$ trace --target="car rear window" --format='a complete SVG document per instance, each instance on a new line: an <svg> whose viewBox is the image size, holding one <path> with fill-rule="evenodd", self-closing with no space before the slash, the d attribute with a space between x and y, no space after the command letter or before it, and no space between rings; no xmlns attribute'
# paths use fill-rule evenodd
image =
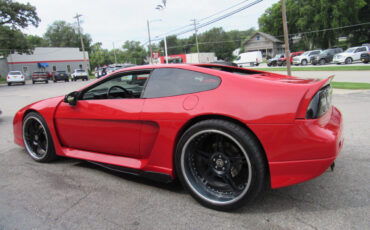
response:
<svg viewBox="0 0 370 230"><path fill-rule="evenodd" d="M151 75L147 84L143 97L146 98L154 98L181 95L199 92L206 91L214 89L218 87L221 81L219 77L211 75L193 71L181 69L171 68L160 68L154 70Z"/></svg>
<svg viewBox="0 0 370 230"><path fill-rule="evenodd" d="M66 71L57 71L57 73L66 73Z"/></svg>
<svg viewBox="0 0 370 230"><path fill-rule="evenodd" d="M75 72L86 72L83 70L78 70Z"/></svg>
<svg viewBox="0 0 370 230"><path fill-rule="evenodd" d="M13 75L19 75L22 73L19 71L12 71L8 74Z"/></svg>

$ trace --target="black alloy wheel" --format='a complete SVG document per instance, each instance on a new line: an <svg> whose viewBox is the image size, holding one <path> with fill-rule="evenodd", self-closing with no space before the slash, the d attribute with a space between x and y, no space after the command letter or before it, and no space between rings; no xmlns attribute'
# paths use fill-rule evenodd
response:
<svg viewBox="0 0 370 230"><path fill-rule="evenodd" d="M52 139L48 128L45 121L42 116L35 112L31 112L24 117L23 124L23 139L25 147L28 153L35 161L44 162L48 162L54 160L56 156Z"/></svg>
<svg viewBox="0 0 370 230"><path fill-rule="evenodd" d="M228 121L220 120L205 120L194 125L187 130L181 138L177 146L175 165L176 165L176 171L183 186L188 189L192 196L202 204L207 207L224 211L239 208L247 202L254 200L257 196L263 192L267 182L266 166L264 158L264 154L254 136L246 129Z"/></svg>
<svg viewBox="0 0 370 230"><path fill-rule="evenodd" d="M321 65L325 65L326 63L325 59L320 59L319 64Z"/></svg>

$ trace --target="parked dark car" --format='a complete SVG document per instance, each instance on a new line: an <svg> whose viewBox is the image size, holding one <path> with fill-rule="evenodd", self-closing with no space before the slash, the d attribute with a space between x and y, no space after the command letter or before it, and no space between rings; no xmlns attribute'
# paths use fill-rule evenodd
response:
<svg viewBox="0 0 370 230"><path fill-rule="evenodd" d="M368 63L370 60L370 52L366 52L368 53L363 53L361 54L361 58L360 58L363 63Z"/></svg>
<svg viewBox="0 0 370 230"><path fill-rule="evenodd" d="M324 64L332 62L333 58L335 54L342 53L343 51L343 49L341 48L330 48L332 49L327 49L320 53L321 54L311 56L310 61L312 65L321 64L319 65L324 65Z"/></svg>
<svg viewBox="0 0 370 230"><path fill-rule="evenodd" d="M267 64L267 66L277 66L277 63L278 59L283 58L285 58L285 54L277 54L275 57L268 59Z"/></svg>
<svg viewBox="0 0 370 230"><path fill-rule="evenodd" d="M54 82L61 81L63 81L68 82L69 80L69 76L67 72L65 71L57 71L54 73L53 80Z"/></svg>
<svg viewBox="0 0 370 230"><path fill-rule="evenodd" d="M48 83L48 73L46 72L34 72L32 75L32 84L35 84L35 82L43 82Z"/></svg>

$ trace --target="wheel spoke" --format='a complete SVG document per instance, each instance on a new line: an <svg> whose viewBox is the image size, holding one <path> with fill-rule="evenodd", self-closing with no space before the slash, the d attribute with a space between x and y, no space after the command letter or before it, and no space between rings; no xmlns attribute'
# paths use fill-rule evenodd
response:
<svg viewBox="0 0 370 230"><path fill-rule="evenodd" d="M222 152L224 152L224 139L222 135L215 134L213 138L214 143L215 147L215 151Z"/></svg>
<svg viewBox="0 0 370 230"><path fill-rule="evenodd" d="M231 174L229 173L227 173L222 177L225 183L232 189L237 192L241 191L243 189L241 189L237 186L233 180Z"/></svg>
<svg viewBox="0 0 370 230"><path fill-rule="evenodd" d="M198 155L199 156L203 158L204 159L205 159L209 160L211 155L212 154L202 150L198 150L200 149L196 150L196 152Z"/></svg>

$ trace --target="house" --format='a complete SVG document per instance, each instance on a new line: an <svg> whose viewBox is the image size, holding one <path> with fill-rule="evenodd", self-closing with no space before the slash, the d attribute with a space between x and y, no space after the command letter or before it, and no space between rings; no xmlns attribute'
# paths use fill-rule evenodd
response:
<svg viewBox="0 0 370 230"><path fill-rule="evenodd" d="M89 53L85 52L85 59L84 61L83 53L79 48L69 47L36 47L31 54L21 54L17 53L11 54L7 57L7 67L8 71L18 70L24 73L26 77L30 77L33 72L40 71L45 71L45 72L62 70L66 71L70 73L74 71L74 69L82 69L89 68L89 61L88 54Z"/></svg>
<svg viewBox="0 0 370 230"><path fill-rule="evenodd" d="M284 42L271 35L261 32L256 32L256 33L244 42L243 44L245 52L257 51L261 51L264 58L265 57L269 56L271 57L276 55L276 54L285 52L284 46Z"/></svg>

